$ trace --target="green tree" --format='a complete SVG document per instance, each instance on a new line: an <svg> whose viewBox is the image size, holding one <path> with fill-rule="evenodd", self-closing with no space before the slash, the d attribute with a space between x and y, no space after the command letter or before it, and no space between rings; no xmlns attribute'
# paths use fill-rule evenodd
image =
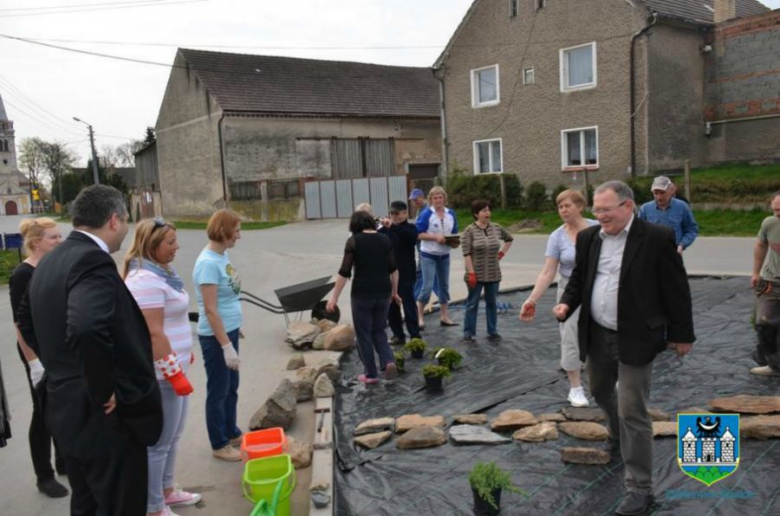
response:
<svg viewBox="0 0 780 516"><path fill-rule="evenodd" d="M69 173L73 164L76 160L77 156L63 144L58 142L50 143L46 142L42 142L41 149L45 169L48 174L51 181L52 193L55 199L62 204L64 197L59 180L62 175Z"/></svg>
<svg viewBox="0 0 780 516"><path fill-rule="evenodd" d="M153 127L147 127L145 137L143 141L144 145L147 145L152 143L156 141L156 135L155 131Z"/></svg>
<svg viewBox="0 0 780 516"><path fill-rule="evenodd" d="M81 175L69 172L62 175L59 181L62 187L62 204L64 205L73 201L81 190L87 186L84 182Z"/></svg>

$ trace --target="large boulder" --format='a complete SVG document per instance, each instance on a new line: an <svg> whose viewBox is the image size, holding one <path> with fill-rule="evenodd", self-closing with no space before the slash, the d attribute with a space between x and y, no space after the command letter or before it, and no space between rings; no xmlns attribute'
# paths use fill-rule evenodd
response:
<svg viewBox="0 0 780 516"><path fill-rule="evenodd" d="M313 446L305 442L299 441L291 436L287 436L289 454L292 462L295 469L302 469L310 466L312 462L313 450Z"/></svg>
<svg viewBox="0 0 780 516"><path fill-rule="evenodd" d="M314 384L313 393L315 398L327 398L335 396L335 391L333 383L327 374L323 373L318 376Z"/></svg>
<svg viewBox="0 0 780 516"><path fill-rule="evenodd" d="M379 418L367 420L362 422L355 428L354 433L357 436L365 434L380 432L384 430L392 430L396 419L388 417L383 418Z"/></svg>
<svg viewBox="0 0 780 516"><path fill-rule="evenodd" d="M513 431L528 426L536 425L538 421L532 413L527 411L512 409L501 412L495 420L491 424L491 428L495 431Z"/></svg>
<svg viewBox="0 0 780 516"><path fill-rule="evenodd" d="M288 379L284 379L273 393L256 413L252 416L249 426L251 430L255 430L276 427L281 427L286 430L290 427L296 415L297 405L296 397L292 382Z"/></svg>
<svg viewBox="0 0 780 516"><path fill-rule="evenodd" d="M291 322L287 330L287 336L285 340L288 343L296 350L301 350L310 348L312 343L320 332L319 326L305 322Z"/></svg>
<svg viewBox="0 0 780 516"><path fill-rule="evenodd" d="M380 432L361 435L354 438L354 443L355 443L367 449L373 449L381 445L390 440L392 433L391 431L384 431Z"/></svg>
<svg viewBox="0 0 780 516"><path fill-rule="evenodd" d="M573 437L580 439L594 441L605 441L608 437L608 431L606 427L597 423L591 422L580 422L564 422L558 424L558 429L562 432Z"/></svg>
<svg viewBox="0 0 780 516"><path fill-rule="evenodd" d="M347 351L353 349L355 346L355 333L353 328L351 325L343 324L335 327L327 332L323 345L323 349L333 351Z"/></svg>
<svg viewBox="0 0 780 516"><path fill-rule="evenodd" d="M559 437L555 422L550 421L546 421L533 426L522 428L514 432L513 437L514 440L528 442L543 442L549 440L557 440Z"/></svg>
<svg viewBox="0 0 780 516"><path fill-rule="evenodd" d="M445 419L441 416L434 416L424 417L418 414L413 414L409 415L403 415L396 420L395 431L400 434L408 431L414 428L423 427L432 427L443 428L446 424Z"/></svg>
<svg viewBox="0 0 780 516"><path fill-rule="evenodd" d="M433 447L445 444L447 440L447 434L440 428L428 426L412 428L397 440L397 448L402 449L413 449Z"/></svg>
<svg viewBox="0 0 780 516"><path fill-rule="evenodd" d="M449 431L449 435L455 444L485 444L489 445L509 443L511 440L493 432L482 426L478 426L466 424L452 426Z"/></svg>
<svg viewBox="0 0 780 516"><path fill-rule="evenodd" d="M579 464L602 465L610 463L610 456L609 452L595 448L581 447L566 447L561 450L561 457L563 461L567 463Z"/></svg>
<svg viewBox="0 0 780 516"><path fill-rule="evenodd" d="M711 400L707 403L714 412L729 412L749 414L767 414L775 412L780 412L780 396L763 396L740 395L736 396L721 398Z"/></svg>

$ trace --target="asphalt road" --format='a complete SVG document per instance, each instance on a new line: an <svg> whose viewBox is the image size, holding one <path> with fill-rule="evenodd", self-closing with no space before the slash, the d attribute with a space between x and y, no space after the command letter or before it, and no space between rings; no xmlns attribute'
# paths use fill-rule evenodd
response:
<svg viewBox="0 0 780 516"><path fill-rule="evenodd" d="M275 303L274 289L333 274L338 270L347 233L347 220L298 223L261 231L246 231L230 257L242 277L242 288ZM31 404L22 366L17 355L7 287L0 287L0 333L6 341L0 348L0 355L12 417L13 437L6 448L0 449L0 514L54 516L68 513L68 499L50 500L36 491L26 434L31 415ZM205 429L204 410L205 374L197 361L190 376L195 390L188 420L178 456L177 480L181 487L204 493L204 506L176 510L183 516L199 514L244 515L250 512L252 506L241 498L241 465L223 463L212 458ZM251 306L245 306L245 339L241 343L242 367L239 408L239 424L245 429L251 416L278 384L292 350L284 343L285 327L283 317ZM753 238L699 238L684 257L688 272L694 274L748 275L751 270ZM503 288L532 284L542 266L547 236L517 235L511 251L502 262ZM192 293L191 271L198 254L206 243L205 231L183 230L178 232L181 245L175 264L185 280L187 290ZM310 440L313 433L311 404L299 405L298 418L290 433L295 437ZM300 487L293 499L293 515L307 514L307 491L310 469L298 471ZM453 256L451 281L452 299L465 298L466 289L462 281L462 258L456 250ZM0 232L17 232L20 217L0 217ZM344 319L349 321L349 296L345 291L340 303ZM114 254L119 263L123 259L124 250ZM70 225L62 225L65 234L70 230ZM122 250L129 248L129 236Z"/></svg>

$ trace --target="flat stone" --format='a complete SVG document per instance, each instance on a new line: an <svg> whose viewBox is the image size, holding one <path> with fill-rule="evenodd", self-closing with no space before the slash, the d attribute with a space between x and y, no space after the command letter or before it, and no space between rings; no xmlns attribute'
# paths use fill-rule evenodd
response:
<svg viewBox="0 0 780 516"><path fill-rule="evenodd" d="M740 425L740 436L746 438L763 440L767 439L780 438L780 415L775 415L771 416L761 416L741 418Z"/></svg>
<svg viewBox="0 0 780 516"><path fill-rule="evenodd" d="M310 491L328 491L330 488L330 482L323 480L313 480L310 486Z"/></svg>
<svg viewBox="0 0 780 516"><path fill-rule="evenodd" d="M287 363L286 370L296 370L300 368L305 366L305 359L303 355L299 353L294 353L291 357Z"/></svg>
<svg viewBox="0 0 780 516"><path fill-rule="evenodd" d="M409 415L403 415L396 420L395 431L400 434L408 431L414 428L421 427L434 427L443 428L446 424L445 419L441 416L434 416L424 417L418 414L413 414Z"/></svg>
<svg viewBox="0 0 780 516"><path fill-rule="evenodd" d="M528 426L536 425L538 422L534 415L530 412L523 410L512 409L501 412L496 419L492 420L491 427L494 431L513 431Z"/></svg>
<svg viewBox="0 0 780 516"><path fill-rule="evenodd" d="M577 422L564 422L558 424L558 429L562 432L573 437L580 439L592 441L605 441L608 437L608 431L606 427L597 423L591 422L575 421Z"/></svg>
<svg viewBox="0 0 780 516"><path fill-rule="evenodd" d="M313 447L311 444L297 440L291 436L287 436L289 450L288 452L291 458L291 460L295 469L301 469L309 467L312 463Z"/></svg>
<svg viewBox="0 0 780 516"><path fill-rule="evenodd" d="M566 417L560 413L550 413L546 414L542 414L536 417L541 422L562 422L566 421Z"/></svg>
<svg viewBox="0 0 780 516"><path fill-rule="evenodd" d="M334 358L326 358L316 364L317 372L317 377L325 373L331 380L335 382L339 381L341 375L339 363L338 359Z"/></svg>
<svg viewBox="0 0 780 516"><path fill-rule="evenodd" d="M292 381L296 397L296 401L301 402L310 400L313 396L313 389L317 371L315 368L305 366L295 370L295 377Z"/></svg>
<svg viewBox="0 0 780 516"><path fill-rule="evenodd" d="M322 319L324 320L321 320L316 323L322 333L328 332L329 331L337 326L337 323L327 319Z"/></svg>
<svg viewBox="0 0 780 516"><path fill-rule="evenodd" d="M335 391L333 383L327 374L323 373L318 376L314 384L313 391L314 397L319 398L326 398L335 396Z"/></svg>
<svg viewBox="0 0 780 516"><path fill-rule="evenodd" d="M345 325L339 325L328 331L327 335L323 344L323 349L333 351L345 351L353 349L355 346L355 333L352 326L344 324Z"/></svg>
<svg viewBox="0 0 780 516"><path fill-rule="evenodd" d="M710 410L705 408L699 407L690 407L690 408L677 411L677 415L682 414L706 414L711 412Z"/></svg>
<svg viewBox="0 0 780 516"><path fill-rule="evenodd" d="M331 500L331 496L321 491L311 491L310 496L311 500L315 507L315 508L322 509L328 506Z"/></svg>
<svg viewBox="0 0 780 516"><path fill-rule="evenodd" d="M327 333L327 332L323 333L320 333L314 340L312 344L312 349L317 350L324 350L324 344Z"/></svg>
<svg viewBox="0 0 780 516"><path fill-rule="evenodd" d="M291 322L287 330L287 336L285 340L288 343L295 349L304 349L310 347L316 337L321 332L318 326L305 322Z"/></svg>
<svg viewBox="0 0 780 516"><path fill-rule="evenodd" d="M457 415L453 416L454 423L469 425L482 425L487 423L487 414L464 414L462 415Z"/></svg>
<svg viewBox="0 0 780 516"><path fill-rule="evenodd" d="M362 422L355 428L354 432L355 436L378 432L385 430L392 430L395 422L395 418L386 417L384 418L379 418L367 420Z"/></svg>
<svg viewBox="0 0 780 516"><path fill-rule="evenodd" d="M677 437L677 422L665 421L653 421L652 424L654 437Z"/></svg>
<svg viewBox="0 0 780 516"><path fill-rule="evenodd" d="M449 430L449 437L457 444L502 444L511 442L511 440L493 432L484 427L467 424L452 426Z"/></svg>
<svg viewBox="0 0 780 516"><path fill-rule="evenodd" d="M562 411L562 413L568 421L579 421L602 422L606 419L601 409L597 408L577 407L565 407Z"/></svg>
<svg viewBox="0 0 780 516"><path fill-rule="evenodd" d="M286 430L290 427L295 417L297 409L296 395L291 381L287 379L283 379L279 386L258 411L252 416L249 426L251 430L255 430L276 427L281 427Z"/></svg>
<svg viewBox="0 0 780 516"><path fill-rule="evenodd" d="M610 463L610 454L606 451L594 448L584 447L564 447L561 451L561 457L563 462L577 464L603 465Z"/></svg>
<svg viewBox="0 0 780 516"><path fill-rule="evenodd" d="M391 439L392 433L391 431L383 431L381 432L361 435L354 438L353 442L367 449L373 449L383 444Z"/></svg>
<svg viewBox="0 0 780 516"><path fill-rule="evenodd" d="M411 429L403 435L397 441L397 448L402 449L413 449L433 447L442 445L447 442L447 434L440 428L427 426L417 427Z"/></svg>
<svg viewBox="0 0 780 516"><path fill-rule="evenodd" d="M652 421L664 422L668 422L671 418L670 414L660 409L656 408L649 408L648 413L651 417Z"/></svg>
<svg viewBox="0 0 780 516"><path fill-rule="evenodd" d="M514 432L513 437L514 440L528 442L543 442L549 440L557 440L559 436L556 423L552 421L546 421L536 425L520 429Z"/></svg>
<svg viewBox="0 0 780 516"><path fill-rule="evenodd" d="M713 412L729 412L751 414L767 414L775 412L780 412L780 396L763 396L740 395L736 396L721 398L711 400L707 403Z"/></svg>

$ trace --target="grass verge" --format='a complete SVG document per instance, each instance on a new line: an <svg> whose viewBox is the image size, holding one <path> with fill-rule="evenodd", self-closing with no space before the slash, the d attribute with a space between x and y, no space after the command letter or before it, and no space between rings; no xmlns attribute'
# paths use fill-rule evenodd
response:
<svg viewBox="0 0 780 516"><path fill-rule="evenodd" d="M259 230L272 228L284 225L287 223L283 221L276 222L241 222L241 229L245 231L248 230ZM205 230L207 226L207 222L185 221L173 221L177 229L201 229Z"/></svg>
<svg viewBox="0 0 780 516"><path fill-rule="evenodd" d="M18 250L0 250L0 284L4 285L9 283L10 276L14 269L20 262Z"/></svg>

